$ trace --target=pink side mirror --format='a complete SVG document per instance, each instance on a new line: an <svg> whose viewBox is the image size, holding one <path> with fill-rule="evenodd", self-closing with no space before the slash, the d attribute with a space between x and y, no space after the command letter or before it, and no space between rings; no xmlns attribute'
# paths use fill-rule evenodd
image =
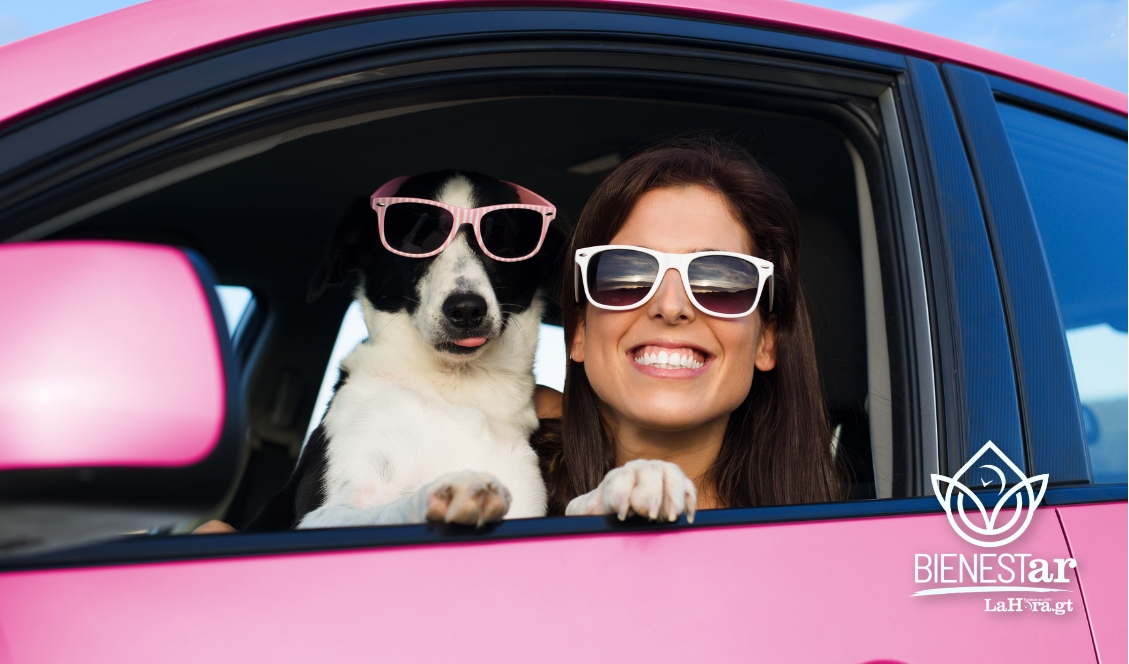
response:
<svg viewBox="0 0 1129 664"><path fill-rule="evenodd" d="M116 242L78 241L0 245L0 556L172 523L201 513L219 502L235 480L242 451L241 410L238 375L209 267L196 255L170 247Z"/></svg>

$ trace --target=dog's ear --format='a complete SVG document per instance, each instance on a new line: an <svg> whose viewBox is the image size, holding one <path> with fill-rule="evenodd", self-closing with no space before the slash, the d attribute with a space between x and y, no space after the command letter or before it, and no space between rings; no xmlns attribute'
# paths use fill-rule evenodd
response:
<svg viewBox="0 0 1129 664"><path fill-rule="evenodd" d="M337 286L343 284L352 272L363 267L377 241L378 225L376 212L371 209L368 197L359 197L352 201L336 226L322 261L310 280L307 293L307 302L315 302L328 286Z"/></svg>

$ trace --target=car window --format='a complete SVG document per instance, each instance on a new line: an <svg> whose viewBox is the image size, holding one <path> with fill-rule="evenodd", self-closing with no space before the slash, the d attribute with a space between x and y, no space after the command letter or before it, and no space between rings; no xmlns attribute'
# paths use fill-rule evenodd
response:
<svg viewBox="0 0 1129 664"><path fill-rule="evenodd" d="M1127 481L1127 427L1129 384L1129 339L1127 335L1127 188L1126 141L1018 106L1000 104L1000 113L1019 166L1050 268L1066 333L1080 399L1094 482L1103 483Z"/></svg>
<svg viewBox="0 0 1129 664"><path fill-rule="evenodd" d="M362 341L369 336L364 322L360 304L355 301L348 308L342 320L315 402L313 413L305 436L306 440L318 425L333 394L333 390L338 378L340 362ZM541 323L534 367L534 372L537 383L563 392L566 354L563 327Z"/></svg>
<svg viewBox="0 0 1129 664"><path fill-rule="evenodd" d="M218 275L240 274L255 284L254 299L244 290L241 315L237 290L224 293L229 327L237 331L235 349L242 360L249 453L237 490L213 515L243 529L291 478L305 440L322 419L338 379L340 361L368 335L359 310L327 299L308 304L308 268L321 260L335 224L350 205L393 176L446 169L454 165L513 178L558 206L562 239L592 191L619 158L653 142L698 128L738 141L784 181L797 208L800 231L800 266L816 355L844 496L850 500L901 497L915 490L895 478L909 477L899 465L917 457L900 452L918 409L905 403L914 392L903 388L905 356L887 349L885 330L887 305L878 241L895 220L887 207L871 205L870 194L885 187L885 177L869 182L867 161L881 169L882 152L868 132L876 125L842 118L856 133L848 144L836 123L810 111L807 101L787 101L788 112L726 105L673 103L664 100L521 96L483 99L374 116L361 114L339 124L316 123L265 151L240 153L219 170L206 170L109 208L49 236L56 239L87 237L140 238L159 231L163 237L191 237L198 246L224 248L205 254ZM560 390L567 355L561 328L543 325L534 370L537 383ZM271 218L276 232L264 235L254 219ZM474 125L478 139L467 141L460 129ZM533 121L514 139L514 122ZM559 322L551 304L545 321ZM384 155L378 164L368 160L376 151ZM176 211L156 218L152 209Z"/></svg>
<svg viewBox="0 0 1129 664"><path fill-rule="evenodd" d="M690 127L710 127L721 135L754 135L743 142L789 184L801 227L800 264L820 374L833 436L832 448L845 480L843 490L848 499L892 498L904 491L894 480L895 442L905 439L894 433L897 387L892 385L890 364L901 360L890 357L885 334L886 318L865 313L885 311L878 245L881 225L890 221L871 205L869 184L862 155L827 124L801 116L768 115L742 110L671 106L659 103L578 98L566 101L489 100L463 106L400 115L309 136L266 155L252 157L232 167L252 173L278 168L282 159L303 165L315 154L340 151L343 144L360 151L375 137L386 147L400 136L430 137L466 122L471 111L480 130L505 135L510 117L544 117L542 144L557 145L560 123L575 123L587 141L567 140L557 156L528 151L520 142L492 148L491 159L503 163L542 163L542 181L531 177L524 183L555 202L570 220L583 206L592 189L614 165L618 155ZM258 511L258 496L268 497L284 485L297 454L324 416L339 376L340 361L368 335L358 305L352 305L344 316L330 323L339 330L329 357L312 364L317 370L299 400L313 399L310 415L294 438L271 421L260 427L265 441L285 441L291 457L281 458L276 445L265 445L252 456L250 468L272 454L271 469L254 475L271 486L245 500L248 518ZM557 325L541 324L534 373L538 384L562 391L567 356L563 330ZM475 155L461 156L463 144L454 139L425 151L438 165L469 162ZM276 320L273 334L280 334L307 324L293 314L310 310L278 306ZM381 178L366 173L363 185L352 184L341 193L353 196ZM279 361L294 375L298 359L292 354ZM272 303L289 299L292 292L271 293ZM267 385L263 392L282 395L282 387ZM331 225L334 216L326 213L316 224ZM416 137L407 155L421 154ZM278 372L256 373L277 382ZM294 186L304 191L310 185L298 181ZM501 168L487 162L483 171ZM279 209L280 216L293 214L289 209ZM611 153L608 146L623 146Z"/></svg>
<svg viewBox="0 0 1129 664"><path fill-rule="evenodd" d="M224 315L226 324L230 335L234 336L240 321L254 299L250 290L246 287L229 285L217 285L216 290Z"/></svg>

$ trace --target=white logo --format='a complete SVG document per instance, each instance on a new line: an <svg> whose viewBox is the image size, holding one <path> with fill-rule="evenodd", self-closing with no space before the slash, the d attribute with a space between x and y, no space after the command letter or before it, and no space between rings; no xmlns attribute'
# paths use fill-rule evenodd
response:
<svg viewBox="0 0 1129 664"><path fill-rule="evenodd" d="M935 494L945 511L952 527L966 542L983 547L999 547L1014 541L1026 530L1031 521L1035 508L1040 504L1045 492L1049 475L1044 474L1029 478L992 442L988 441L957 473L955 479L932 473L931 478ZM995 453L1019 479L1008 489L1006 475L999 467L985 463L978 467L993 471L999 476L1000 486L995 504L990 513L975 493L958 480L966 475L989 450ZM1015 507L1014 515L1006 524L996 525L1001 509ZM970 519L965 510L966 496L979 511L979 519ZM953 495L954 489L958 491L955 508L960 518L959 524L954 514ZM948 484L942 495L941 483ZM995 482L982 481L985 487ZM1033 486L1038 483L1037 495ZM1023 498L1026 494L1026 511Z"/></svg>

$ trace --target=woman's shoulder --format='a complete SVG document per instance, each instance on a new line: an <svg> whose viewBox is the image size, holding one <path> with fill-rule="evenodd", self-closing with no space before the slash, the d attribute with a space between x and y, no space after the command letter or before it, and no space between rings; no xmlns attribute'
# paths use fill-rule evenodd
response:
<svg viewBox="0 0 1129 664"><path fill-rule="evenodd" d="M545 386L537 385L535 388L534 400L537 413L539 419L558 419L561 417L563 396L561 392Z"/></svg>

